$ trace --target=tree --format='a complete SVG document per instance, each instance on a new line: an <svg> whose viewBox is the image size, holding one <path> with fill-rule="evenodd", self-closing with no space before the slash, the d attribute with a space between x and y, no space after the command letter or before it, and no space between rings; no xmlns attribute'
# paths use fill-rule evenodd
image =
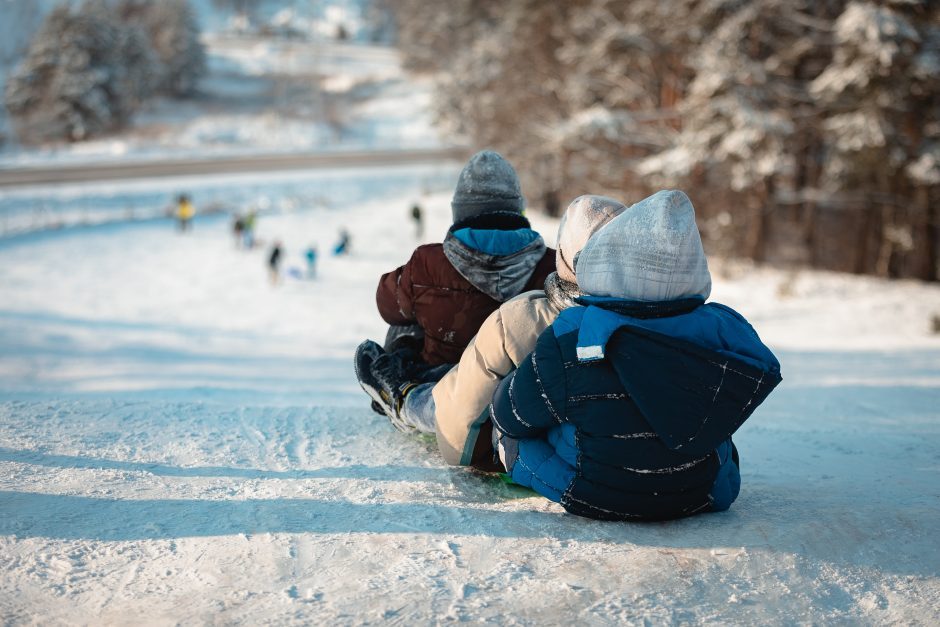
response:
<svg viewBox="0 0 940 627"><path fill-rule="evenodd" d="M87 3L74 10L66 4L56 8L47 17L31 43L25 60L10 78L5 94L5 103L19 135L26 141L62 138L77 141L116 127L123 123L140 101L143 95L134 93L133 86L146 69L136 63L144 61L134 53L135 63L129 70L122 56L140 43L133 37L122 33L120 26L94 3Z"/></svg>
<svg viewBox="0 0 940 627"><path fill-rule="evenodd" d="M426 0L387 0L395 12L400 47L407 67L436 75L435 107L441 122L475 146L499 149L517 166L528 199L553 208L582 193L607 193L631 201L661 187L683 186L695 200L704 237L709 248L762 260L806 262L833 269L937 279L940 226L940 3L923 0L577 0L559 4L525 0L437 3Z"/></svg>
<svg viewBox="0 0 940 627"><path fill-rule="evenodd" d="M11 76L5 92L5 103L20 137L26 142L62 138L75 142L122 126L147 98L159 91L176 96L191 95L206 68L204 50L198 39L199 32L194 13L186 0L87 0L75 8L67 2L50 12L30 44L25 60Z"/></svg>
<svg viewBox="0 0 940 627"><path fill-rule="evenodd" d="M936 239L929 237L929 207L914 201L914 186L936 186L927 169L922 177L916 164L923 158L927 163L937 131L940 85L940 60L937 53L937 27L930 24L918 3L849 2L834 24L834 51L831 63L811 84L810 91L825 114L823 125L825 160L820 185L832 195L864 189L864 198L849 199L864 216L857 248L860 252L855 270L888 276L911 275L932 278L936 276L935 252Z"/></svg>
<svg viewBox="0 0 940 627"><path fill-rule="evenodd" d="M195 93L199 80L206 72L206 58L204 46L199 40L199 26L194 11L187 0L161 0L157 2L147 2L142 17L142 25L149 35L151 44L160 63L160 75L159 90L173 96L189 96Z"/></svg>

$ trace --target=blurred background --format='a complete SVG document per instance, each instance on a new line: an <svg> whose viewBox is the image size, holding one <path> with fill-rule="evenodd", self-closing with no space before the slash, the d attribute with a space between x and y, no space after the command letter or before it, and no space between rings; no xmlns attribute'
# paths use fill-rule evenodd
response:
<svg viewBox="0 0 940 627"><path fill-rule="evenodd" d="M572 197L590 191L633 201L661 187L680 187L691 193L710 252L792 266L807 266L890 277L937 280L940 237L940 5L923 0L797 2L773 0L599 0L564 2L469 0L441 3L428 0L95 0L82 2L0 0L0 80L4 85L4 111L0 119L0 166L8 167L76 158L200 155L321 150L325 148L494 147L519 169L530 206L556 216ZM4 232L67 220L53 199L43 202L3 199ZM219 194L199 199L220 209L233 201ZM154 201L140 198L121 210L138 212ZM294 189L291 202L313 202L310 194ZM400 51L406 78L392 49Z"/></svg>

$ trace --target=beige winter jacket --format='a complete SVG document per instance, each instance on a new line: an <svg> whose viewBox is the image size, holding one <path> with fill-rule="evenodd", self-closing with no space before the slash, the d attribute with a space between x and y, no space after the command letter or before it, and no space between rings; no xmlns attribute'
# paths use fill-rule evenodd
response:
<svg viewBox="0 0 940 627"><path fill-rule="evenodd" d="M486 319L477 334L465 350L459 362L432 390L435 403L436 435L439 448L446 461L453 465L470 465L474 458L474 450L490 450L489 442L478 443L482 427L488 423L488 408L499 382L514 369L533 349L540 333L551 325L560 311L547 297L544 291L538 290L523 293L504 303ZM489 429L483 436L488 438Z"/></svg>

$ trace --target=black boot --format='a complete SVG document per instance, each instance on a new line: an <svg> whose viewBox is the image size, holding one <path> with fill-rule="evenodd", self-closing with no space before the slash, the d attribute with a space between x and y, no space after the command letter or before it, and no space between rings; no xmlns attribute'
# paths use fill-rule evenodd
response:
<svg viewBox="0 0 940 627"><path fill-rule="evenodd" d="M386 353L377 343L367 340L360 344L356 352L354 362L357 378L364 391L373 399L371 407L379 413L386 415L395 427L401 431L412 431L415 429L402 421L399 413L403 402L404 394L410 387L409 382L401 379L405 372L400 358Z"/></svg>

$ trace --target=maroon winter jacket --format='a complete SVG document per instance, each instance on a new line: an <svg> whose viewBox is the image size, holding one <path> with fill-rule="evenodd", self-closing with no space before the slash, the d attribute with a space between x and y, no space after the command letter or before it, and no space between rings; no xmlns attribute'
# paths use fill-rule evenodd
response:
<svg viewBox="0 0 940 627"><path fill-rule="evenodd" d="M525 227L512 233L466 229L450 231L442 244L429 244L418 247L406 264L381 277L376 296L379 311L384 320L392 325L418 324L425 332L421 358L430 365L456 363L486 318L504 302L522 292L543 288L546 277L555 270L555 250L545 246L541 237ZM494 238L515 239L524 247L509 254L494 254L490 245Z"/></svg>

